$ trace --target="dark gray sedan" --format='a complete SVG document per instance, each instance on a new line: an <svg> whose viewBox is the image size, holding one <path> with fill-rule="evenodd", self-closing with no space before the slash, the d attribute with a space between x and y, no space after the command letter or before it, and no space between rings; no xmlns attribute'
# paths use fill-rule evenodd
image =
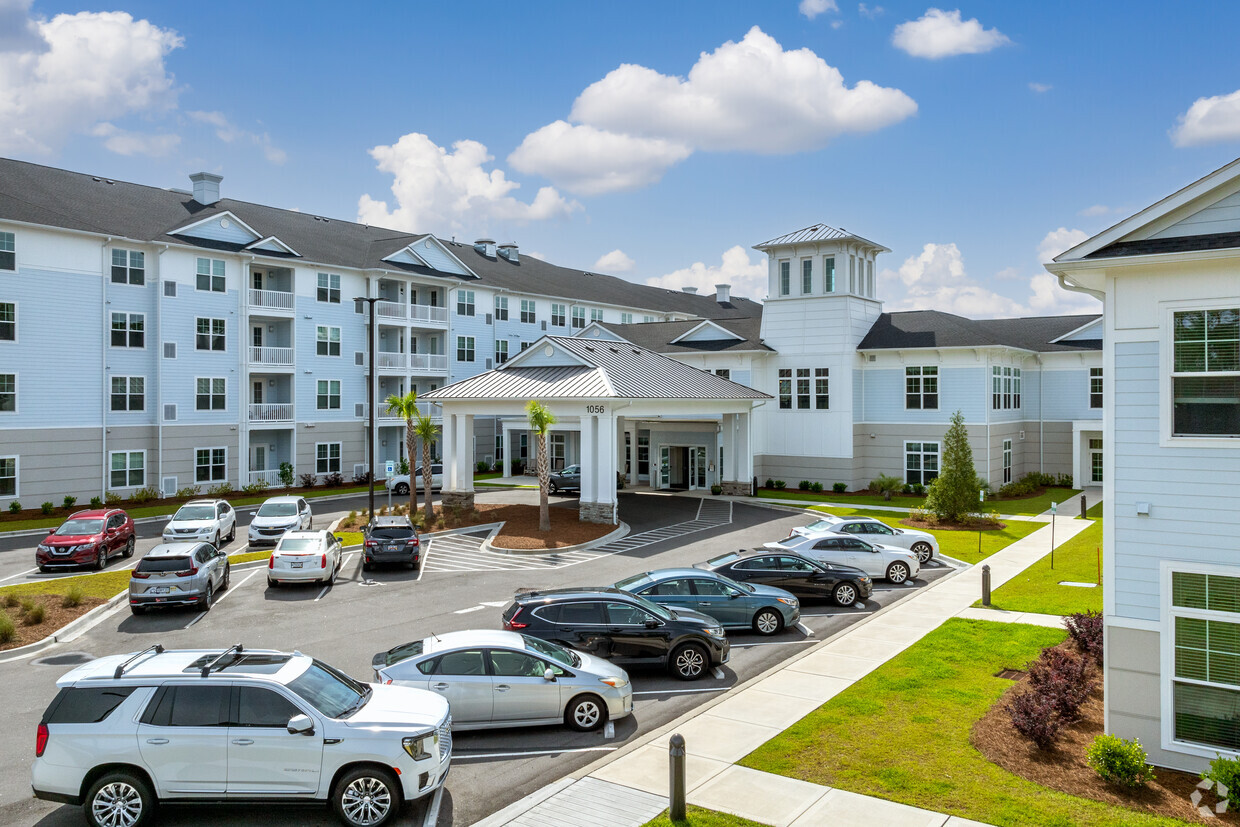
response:
<svg viewBox="0 0 1240 827"><path fill-rule="evenodd" d="M580 491L581 481L581 465L573 464L558 472L554 472L549 475L549 493L555 493L562 491Z"/></svg>
<svg viewBox="0 0 1240 827"><path fill-rule="evenodd" d="M639 595L657 603L677 609L690 609L713 617L726 629L751 629L760 635L772 635L797 622L800 616L799 599L784 589L757 583L741 583L715 572L691 568L683 569L675 568L647 572L617 582L614 587Z"/></svg>

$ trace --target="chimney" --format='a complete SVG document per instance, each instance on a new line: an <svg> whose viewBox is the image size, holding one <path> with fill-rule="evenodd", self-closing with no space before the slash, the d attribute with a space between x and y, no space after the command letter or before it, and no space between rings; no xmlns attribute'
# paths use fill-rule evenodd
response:
<svg viewBox="0 0 1240 827"><path fill-rule="evenodd" d="M486 238L476 239L473 245L474 249L479 253L487 257L494 258L496 255L496 241Z"/></svg>
<svg viewBox="0 0 1240 827"><path fill-rule="evenodd" d="M695 287L689 286L687 287L682 287L682 292L689 294L697 294L699 288Z"/></svg>
<svg viewBox="0 0 1240 827"><path fill-rule="evenodd" d="M498 246L498 255L513 263L517 263L519 259L518 250L518 245L514 242L509 242Z"/></svg>
<svg viewBox="0 0 1240 827"><path fill-rule="evenodd" d="M716 284L716 301L720 304L728 304L730 301L730 284Z"/></svg>
<svg viewBox="0 0 1240 827"><path fill-rule="evenodd" d="M194 200L203 205L211 205L220 200L220 184L222 180L222 176L206 172L200 172L189 175L193 186L193 194Z"/></svg>

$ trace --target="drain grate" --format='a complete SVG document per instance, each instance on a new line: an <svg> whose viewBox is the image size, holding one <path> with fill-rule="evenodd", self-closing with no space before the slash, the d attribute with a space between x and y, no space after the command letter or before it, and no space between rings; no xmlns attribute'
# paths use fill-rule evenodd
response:
<svg viewBox="0 0 1240 827"><path fill-rule="evenodd" d="M37 659L31 661L32 665L50 665L57 666L83 664L96 659L94 655L84 652L69 652Z"/></svg>
<svg viewBox="0 0 1240 827"><path fill-rule="evenodd" d="M994 674L995 677L1016 681L1025 675L1025 671L1016 669L1006 668Z"/></svg>

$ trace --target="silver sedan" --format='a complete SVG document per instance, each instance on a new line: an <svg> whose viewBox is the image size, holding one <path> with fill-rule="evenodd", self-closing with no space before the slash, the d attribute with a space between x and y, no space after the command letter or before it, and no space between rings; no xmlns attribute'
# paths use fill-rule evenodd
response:
<svg viewBox="0 0 1240 827"><path fill-rule="evenodd" d="M605 660L516 632L489 630L469 630L428 637L376 654L371 662L377 682L426 689L438 693L449 701L455 730L563 724L580 732L601 728L607 720L628 716L633 710L632 689L625 671Z"/></svg>
<svg viewBox="0 0 1240 827"><path fill-rule="evenodd" d="M858 536L871 543L908 549L917 555L919 563L923 565L939 554L938 539L931 533L917 530L892 527L878 519L870 517L840 517L832 515L826 515L808 525L791 529L789 540L795 535L810 536L826 533L848 534Z"/></svg>

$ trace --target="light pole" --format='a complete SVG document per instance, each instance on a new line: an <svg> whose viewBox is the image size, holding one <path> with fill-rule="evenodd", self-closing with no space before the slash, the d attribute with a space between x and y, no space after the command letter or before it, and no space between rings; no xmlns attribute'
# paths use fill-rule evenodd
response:
<svg viewBox="0 0 1240 827"><path fill-rule="evenodd" d="M373 523L374 516L375 472L374 450L376 421L375 398L377 392L375 367L376 315L375 302L382 300L377 297L354 297L355 307L360 308L360 303L364 302L369 305L369 322L368 345L369 358L368 375L368 398L367 403L368 415L367 464L369 480L368 511L368 524Z"/></svg>

